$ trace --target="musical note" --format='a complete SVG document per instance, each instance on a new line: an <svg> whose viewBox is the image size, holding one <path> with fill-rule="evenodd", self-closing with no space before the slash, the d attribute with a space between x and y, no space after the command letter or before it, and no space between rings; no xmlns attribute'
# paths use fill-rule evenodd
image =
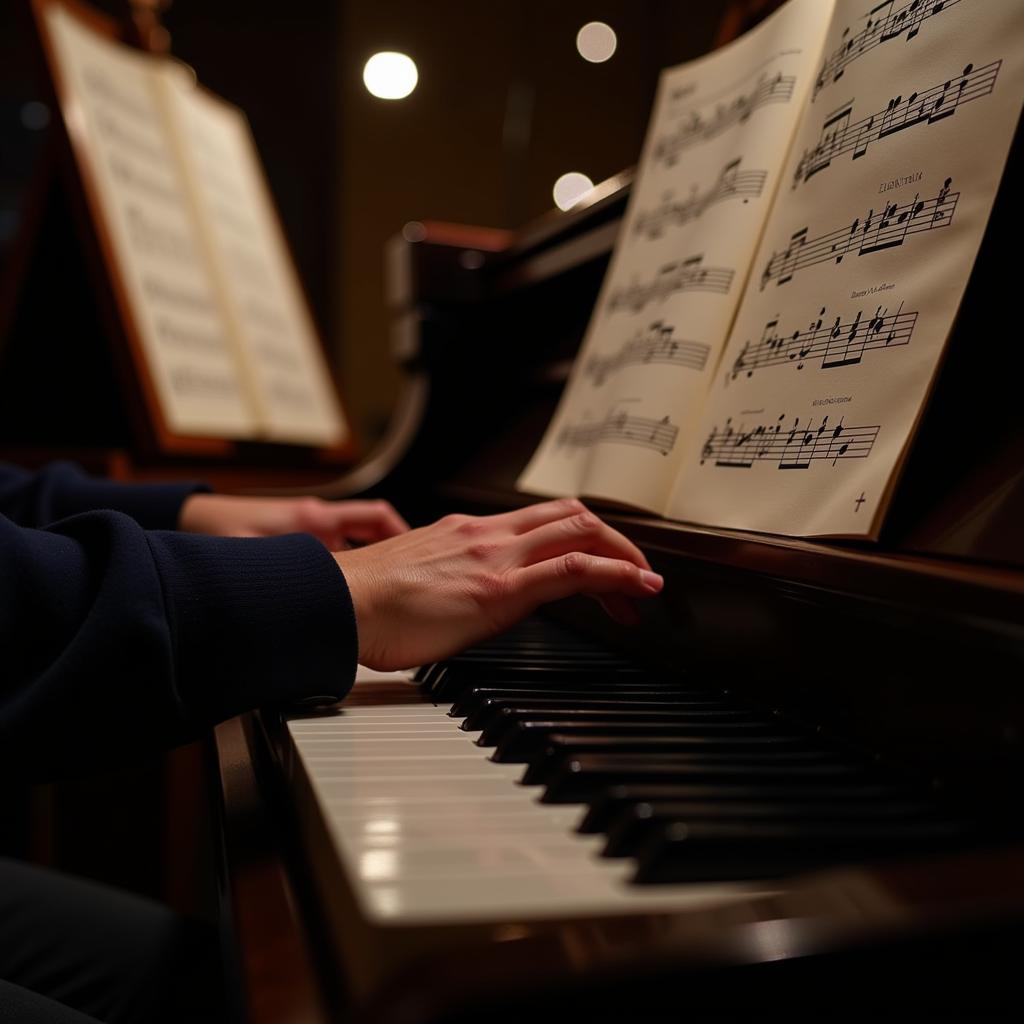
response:
<svg viewBox="0 0 1024 1024"><path fill-rule="evenodd" d="M730 417L720 432L717 427L712 430L701 451L700 465L712 460L714 466L726 468L751 468L757 461L776 462L779 470L808 469L816 462L835 466L840 459L864 458L869 455L881 429L880 425L848 427L841 418L836 425L830 425L828 415L824 416L815 428L813 417L803 426L797 416L789 427L785 426L786 415L782 413L774 424L767 426L762 424L749 429L745 425L735 428Z"/></svg>
<svg viewBox="0 0 1024 1024"><path fill-rule="evenodd" d="M761 195L767 175L765 170L739 171L740 157L724 166L716 182L703 193L698 193L695 185L691 196L684 200L673 201L671 192L667 192L661 204L650 211L641 211L634 222L633 231L636 235L653 239L661 238L668 226L678 226L701 217L709 207L716 203L732 199L740 199L744 203Z"/></svg>
<svg viewBox="0 0 1024 1024"><path fill-rule="evenodd" d="M919 124L933 124L952 115L961 104L992 94L1002 61L998 60L978 69L969 63L959 75L922 91L890 99L886 108L851 124L852 105L848 105L835 111L826 118L817 144L803 153L795 172L793 188L829 167L833 159L851 151L855 160L864 156L870 144Z"/></svg>
<svg viewBox="0 0 1024 1024"><path fill-rule="evenodd" d="M671 365L698 371L704 370L710 349L709 345L700 342L673 339L674 328L656 320L646 331L639 331L616 352L608 357L594 356L584 365L584 374L591 377L595 386L601 386L611 374L630 364L648 364Z"/></svg>
<svg viewBox="0 0 1024 1024"><path fill-rule="evenodd" d="M841 44L826 59L815 81L812 97L813 103L821 90L840 79L843 75L846 67L854 61L877 46L897 38L906 33L906 43L917 36L924 21L949 9L964 0L914 0L893 11L894 0L886 0L869 11L864 29L851 36L849 26L843 31Z"/></svg>
<svg viewBox="0 0 1024 1024"><path fill-rule="evenodd" d="M795 80L795 76L784 76L780 72L773 77L762 76L751 91L738 94L731 101L718 104L711 115L707 117L695 110L682 120L676 128L655 142L653 153L653 160L668 167L674 167L683 151L698 142L714 138L736 124L744 122L759 108L768 104L789 102L792 96Z"/></svg>
<svg viewBox="0 0 1024 1024"><path fill-rule="evenodd" d="M782 365L792 365L801 370L811 361L820 359L820 369L827 369L860 363L865 351L887 349L908 344L917 321L918 312L903 312L901 303L895 313L890 314L886 307L878 306L873 315L865 320L860 310L853 319L843 322L838 314L830 323L824 307L805 329L780 332L777 318L766 323L760 340L755 343L747 341L734 362L727 379L735 380L741 375L751 377L756 370Z"/></svg>
<svg viewBox="0 0 1024 1024"><path fill-rule="evenodd" d="M862 222L858 217L847 227L840 228L819 237L808 239L806 227L794 233L786 250L773 252L762 274L760 286L762 291L772 278L780 285L789 282L797 270L834 260L838 265L849 252L859 256L903 245L908 236L948 226L952 220L961 193L950 193L952 178L947 178L936 196L922 201L917 194L906 204L887 203L880 214L872 208Z"/></svg>
<svg viewBox="0 0 1024 1024"><path fill-rule="evenodd" d="M620 443L651 449L666 457L674 447L678 436L678 427L671 423L668 416L657 419L632 415L619 411L609 413L603 421L566 426L559 433L557 443L560 447L579 448L588 448L600 443Z"/></svg>
<svg viewBox="0 0 1024 1024"><path fill-rule="evenodd" d="M612 292L608 305L610 313L625 309L635 313L642 311L650 302L662 302L674 293L686 291L698 291L725 294L730 290L735 271L727 268L707 268L702 265L703 255L698 255L681 262L672 262L661 267L650 281L640 284L635 282Z"/></svg>

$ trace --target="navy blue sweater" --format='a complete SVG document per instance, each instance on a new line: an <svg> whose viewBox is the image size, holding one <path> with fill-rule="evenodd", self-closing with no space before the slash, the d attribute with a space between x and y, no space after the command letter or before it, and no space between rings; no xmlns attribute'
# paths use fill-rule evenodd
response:
<svg viewBox="0 0 1024 1024"><path fill-rule="evenodd" d="M197 485L125 485L90 479L71 465L59 464L33 474L0 463L0 772L4 777L43 778L104 765L133 751L189 740L214 723L254 707L324 695L343 696L352 684L357 654L356 622L347 586L333 558L317 539L298 534L266 539L216 538L172 532L184 500Z"/></svg>

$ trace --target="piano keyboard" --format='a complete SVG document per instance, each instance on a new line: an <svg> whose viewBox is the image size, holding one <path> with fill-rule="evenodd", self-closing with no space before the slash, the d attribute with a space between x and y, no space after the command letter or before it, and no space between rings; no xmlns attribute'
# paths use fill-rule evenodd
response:
<svg viewBox="0 0 1024 1024"><path fill-rule="evenodd" d="M379 924L521 920L693 909L779 890L786 875L838 863L928 851L957 842L966 832L962 823L939 812L929 794L865 758L728 695L712 681L689 684L665 679L547 623L532 621L453 660L410 674L360 672L355 689L340 711L288 719L292 770L306 781L359 906L367 921Z"/></svg>

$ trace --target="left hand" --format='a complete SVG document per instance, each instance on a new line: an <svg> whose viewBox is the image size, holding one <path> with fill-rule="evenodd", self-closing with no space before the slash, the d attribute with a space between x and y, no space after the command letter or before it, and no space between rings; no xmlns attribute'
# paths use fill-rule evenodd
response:
<svg viewBox="0 0 1024 1024"><path fill-rule="evenodd" d="M184 502L179 517L179 530L218 536L263 537L299 532L309 533L317 538L331 551L347 548L347 541L373 542L397 536L408 531L410 527L389 502L378 500L355 500L332 502L313 497L283 498L237 496L212 494L193 494Z"/></svg>

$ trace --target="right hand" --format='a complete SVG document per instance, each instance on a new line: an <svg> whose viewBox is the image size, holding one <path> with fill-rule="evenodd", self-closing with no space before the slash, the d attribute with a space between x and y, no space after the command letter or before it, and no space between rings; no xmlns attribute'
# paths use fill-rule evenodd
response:
<svg viewBox="0 0 1024 1024"><path fill-rule="evenodd" d="M362 548L334 553L352 594L359 633L360 662L378 670L401 669L442 659L511 625L542 604L581 592L602 597L604 605L621 619L629 619L627 598L653 596L664 584L637 547L574 499L548 502L490 517L450 515L431 525Z"/></svg>

